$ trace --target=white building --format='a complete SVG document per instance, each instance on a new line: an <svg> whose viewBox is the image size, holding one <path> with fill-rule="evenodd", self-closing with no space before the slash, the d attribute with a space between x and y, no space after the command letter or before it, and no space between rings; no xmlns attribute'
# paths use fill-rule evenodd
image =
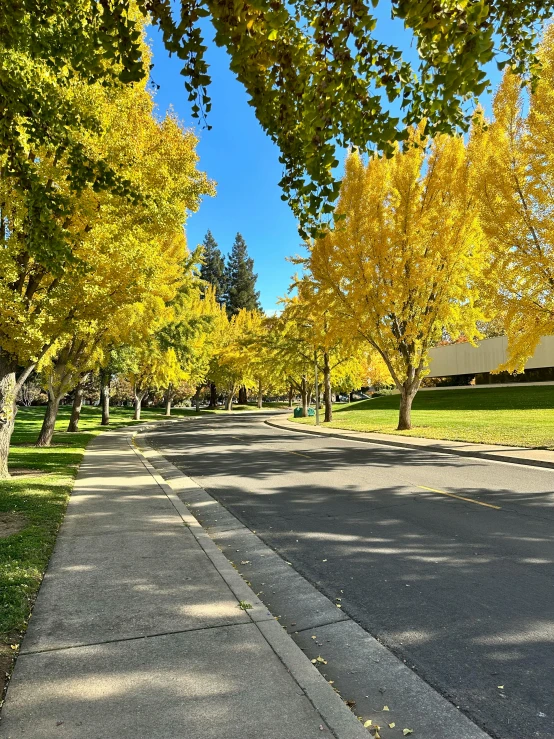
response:
<svg viewBox="0 0 554 739"><path fill-rule="evenodd" d="M478 384L499 381L498 376L488 379L488 374L496 369L507 360L507 337L497 337L483 340L477 346L473 346L469 343L462 343L436 347L430 350L430 372L428 376L432 378L443 377L455 377L461 375L482 375L486 377L477 377ZM525 365L526 372L520 379L550 380L554 378L554 336L545 336L540 342L534 354ZM544 368L552 372L532 372Z"/></svg>

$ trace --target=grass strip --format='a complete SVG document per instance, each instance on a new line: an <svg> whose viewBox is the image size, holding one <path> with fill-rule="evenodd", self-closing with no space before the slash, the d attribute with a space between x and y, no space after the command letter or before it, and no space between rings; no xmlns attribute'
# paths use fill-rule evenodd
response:
<svg viewBox="0 0 554 739"><path fill-rule="evenodd" d="M537 448L554 449L554 385L518 387L516 383L511 387L480 387L464 389L444 389L420 391L414 400L412 414L413 428L409 431L397 431L399 395L386 396L334 407L333 421L325 426L339 429L392 434L408 437L412 436L436 439ZM301 423L313 425L316 419L311 417L304 419L290 419Z"/></svg>

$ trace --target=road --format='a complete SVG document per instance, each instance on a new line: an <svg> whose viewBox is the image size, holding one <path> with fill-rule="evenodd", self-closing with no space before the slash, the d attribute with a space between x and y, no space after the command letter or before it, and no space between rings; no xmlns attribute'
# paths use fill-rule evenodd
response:
<svg viewBox="0 0 554 739"><path fill-rule="evenodd" d="M360 625L414 667L418 674L495 738L504 739L554 738L554 470L530 467L288 432L267 426L259 414L201 418L149 434L149 442L208 491L331 599L341 590L343 610Z"/></svg>

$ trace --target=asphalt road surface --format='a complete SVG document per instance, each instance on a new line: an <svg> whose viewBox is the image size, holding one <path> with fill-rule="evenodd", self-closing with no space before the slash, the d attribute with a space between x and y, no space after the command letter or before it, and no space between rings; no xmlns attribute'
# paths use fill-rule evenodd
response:
<svg viewBox="0 0 554 739"><path fill-rule="evenodd" d="M399 656L407 660L424 679L497 739L552 739L554 733L554 470L515 465L301 434L268 427L259 414L206 417L149 434L149 442L206 489L331 599L341 590L344 611Z"/></svg>

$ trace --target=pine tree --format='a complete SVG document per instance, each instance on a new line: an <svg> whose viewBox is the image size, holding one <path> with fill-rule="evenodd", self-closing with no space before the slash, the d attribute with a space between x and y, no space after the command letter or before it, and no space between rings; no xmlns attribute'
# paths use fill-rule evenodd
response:
<svg viewBox="0 0 554 739"><path fill-rule="evenodd" d="M201 269L201 278L214 287L217 301L222 304L225 299L226 288L225 281L225 267L224 260L216 242L210 230L208 230L203 241L203 263Z"/></svg>
<svg viewBox="0 0 554 739"><path fill-rule="evenodd" d="M253 271L254 264L253 259L248 256L247 246L241 234L237 233L225 270L225 278L226 288L225 299L228 315L232 316L238 314L241 309L254 310L261 310L259 299L260 292L255 290L257 275Z"/></svg>

